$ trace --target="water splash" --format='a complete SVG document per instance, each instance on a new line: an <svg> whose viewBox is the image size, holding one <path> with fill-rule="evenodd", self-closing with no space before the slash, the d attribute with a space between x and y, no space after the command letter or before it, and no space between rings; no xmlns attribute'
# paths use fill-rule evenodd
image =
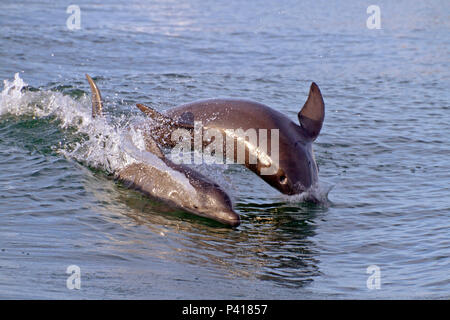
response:
<svg viewBox="0 0 450 320"><path fill-rule="evenodd" d="M134 159L121 148L121 133L123 128L107 123L106 118L92 118L88 99L86 95L77 100L60 92L46 91L27 91L27 85L16 72L13 82L4 79L4 88L1 93L0 108L0 116L7 114L18 116L30 116L37 118L53 117L59 120L58 124L62 130L72 129L79 137L78 142L69 145L61 143L56 152L92 167L99 168L111 173L133 163Z"/></svg>
<svg viewBox="0 0 450 320"><path fill-rule="evenodd" d="M13 81L4 80L4 87L1 93L0 108L0 116L7 114L18 116L31 116L35 118L54 117L59 120L58 125L64 130L69 128L74 130L74 134L80 137L77 141L69 145L63 143L56 151L68 158L81 162L88 166L101 169L109 173L113 173L138 160L139 155L133 154L123 148L124 132L132 135L132 139L141 149L143 145L143 138L141 130L128 130L130 121L119 121L115 124L108 123L107 119L102 117L92 118L89 98L85 95L78 100L72 98L59 92L45 90L41 91L30 91L26 89L27 85L20 77L17 72Z"/></svg>
<svg viewBox="0 0 450 320"><path fill-rule="evenodd" d="M305 191L299 194L293 195L282 195L286 202L295 203L303 202L307 201L317 203L322 205L326 205L329 203L328 196L329 192L333 189L334 185L326 183L322 181L323 182L318 182L314 184L309 188Z"/></svg>
<svg viewBox="0 0 450 320"><path fill-rule="evenodd" d="M55 151L69 159L75 160L87 166L99 169L113 174L131 164L139 162L144 162L165 172L184 185L185 189L194 194L195 190L190 184L188 178L181 173L167 166L163 161L153 154L145 150L145 140L142 130L132 124L139 122L142 118L138 116L127 119L117 117L110 121L105 117L92 118L89 98L84 94L78 101L62 93L47 90L37 91L27 91L27 85L20 77L17 72L13 81L4 80L4 87L1 93L0 108L0 116L8 114L18 116L31 116L35 118L53 117L59 120L58 124L62 130L66 130L66 136L75 135L79 138L70 143L60 143Z"/></svg>

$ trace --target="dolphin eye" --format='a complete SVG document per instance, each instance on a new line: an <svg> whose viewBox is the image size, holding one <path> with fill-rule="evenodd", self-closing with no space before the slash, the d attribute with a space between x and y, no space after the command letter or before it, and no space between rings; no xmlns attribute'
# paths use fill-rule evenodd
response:
<svg viewBox="0 0 450 320"><path fill-rule="evenodd" d="M279 175L279 180L281 184L286 184L287 182L287 178L284 174L280 176Z"/></svg>

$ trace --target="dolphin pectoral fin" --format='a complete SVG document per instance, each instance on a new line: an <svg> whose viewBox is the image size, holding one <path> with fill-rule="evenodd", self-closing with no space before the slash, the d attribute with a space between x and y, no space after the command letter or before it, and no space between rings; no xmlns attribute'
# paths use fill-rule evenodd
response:
<svg viewBox="0 0 450 320"><path fill-rule="evenodd" d="M86 77L89 83L91 89L92 99L92 117L94 118L97 116L101 116L103 107L102 100L100 92L96 84L91 77L87 74L86 73Z"/></svg>
<svg viewBox="0 0 450 320"><path fill-rule="evenodd" d="M308 98L306 102L301 110L298 114L299 121L301 126L305 131L308 136L313 140L315 140L319 134L323 124L325 112L325 108L323 98L319 88L316 83L313 82L311 85Z"/></svg>
<svg viewBox="0 0 450 320"><path fill-rule="evenodd" d="M145 146L147 151L152 153L154 154L161 159L164 159L165 157L164 153L162 151L155 140L150 136L146 136L145 139Z"/></svg>

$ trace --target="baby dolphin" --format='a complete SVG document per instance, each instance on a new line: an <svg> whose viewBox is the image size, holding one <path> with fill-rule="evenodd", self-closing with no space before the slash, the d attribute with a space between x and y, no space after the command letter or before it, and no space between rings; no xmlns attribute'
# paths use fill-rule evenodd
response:
<svg viewBox="0 0 450 320"><path fill-rule="evenodd" d="M254 129L258 138L245 142L246 153L245 166L282 193L290 195L302 193L318 183L318 167L315 160L312 145L319 134L324 120L325 112L325 107L322 95L318 86L313 82L306 102L298 114L299 126L285 115L263 104L247 100L233 99L213 99L203 100L182 105L168 110L164 114L140 104L138 108L158 123L151 131L155 139L166 146L172 146L169 140L171 132L177 128L189 128L194 129L195 121L201 122L203 129L212 129L219 130L226 137L221 139L225 142L227 136L236 141L236 137L229 133L241 129L246 132ZM262 151L257 141L264 141L260 138L266 139L267 143L266 152ZM271 165L273 170L268 174L263 172L265 162ZM234 148L234 159L236 162L237 155L235 143ZM256 157L257 163L248 160ZM278 153L272 152L276 149L271 146L278 147ZM261 132L270 132L265 134L261 137Z"/></svg>
<svg viewBox="0 0 450 320"><path fill-rule="evenodd" d="M155 141L147 135L146 140L146 151L142 151L135 146L130 138L125 140L124 148L138 161L114 173L117 180L123 183L126 187L139 191L149 197L154 198L187 212L214 220L230 226L239 226L241 217L233 210L230 198L220 186L196 171L183 165L175 164L165 156ZM86 75L92 91L92 117L101 116L102 112L102 103L100 91L91 77Z"/></svg>

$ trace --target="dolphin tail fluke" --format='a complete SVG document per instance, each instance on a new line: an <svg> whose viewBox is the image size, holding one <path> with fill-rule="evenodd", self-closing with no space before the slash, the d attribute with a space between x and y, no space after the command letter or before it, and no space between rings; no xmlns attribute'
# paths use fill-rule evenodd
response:
<svg viewBox="0 0 450 320"><path fill-rule="evenodd" d="M93 79L87 74L86 73L86 77L89 83L91 89L92 99L92 117L94 118L97 116L101 116L102 114L103 105L101 96L100 91L97 86Z"/></svg>
<svg viewBox="0 0 450 320"><path fill-rule="evenodd" d="M324 101L320 90L316 83L313 82L311 85L308 98L306 102L301 110L298 114L299 121L301 126L305 131L306 134L313 140L315 140L319 134L324 120L325 110Z"/></svg>

